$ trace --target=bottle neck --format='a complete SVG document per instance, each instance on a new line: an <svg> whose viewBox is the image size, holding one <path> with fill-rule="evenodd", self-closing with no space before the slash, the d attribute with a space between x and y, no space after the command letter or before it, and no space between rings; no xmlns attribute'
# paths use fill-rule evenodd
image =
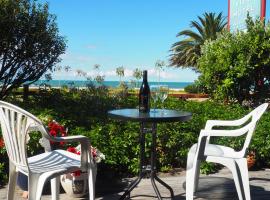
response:
<svg viewBox="0 0 270 200"><path fill-rule="evenodd" d="M147 82L147 71L144 71L143 74L143 82Z"/></svg>

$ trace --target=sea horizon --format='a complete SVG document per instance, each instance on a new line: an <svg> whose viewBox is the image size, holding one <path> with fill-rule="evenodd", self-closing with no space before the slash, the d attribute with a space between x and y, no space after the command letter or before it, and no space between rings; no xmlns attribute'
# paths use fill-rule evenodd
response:
<svg viewBox="0 0 270 200"><path fill-rule="evenodd" d="M48 80L50 81L44 80L39 80L29 86L33 86L31 87L38 86L44 84L44 83L49 85L52 87L72 86L77 87L86 87L86 85L88 81L86 80ZM159 81L161 82L155 81L151 81L149 82L148 82L150 86L153 85L168 85L169 88L174 89L182 89L189 85L193 84L195 82L177 82ZM104 85L114 88L118 87L120 83L120 81L103 81ZM136 87L140 87L142 81L136 82L136 86L133 81L133 83L129 81L122 81L125 82L129 87L133 88Z"/></svg>

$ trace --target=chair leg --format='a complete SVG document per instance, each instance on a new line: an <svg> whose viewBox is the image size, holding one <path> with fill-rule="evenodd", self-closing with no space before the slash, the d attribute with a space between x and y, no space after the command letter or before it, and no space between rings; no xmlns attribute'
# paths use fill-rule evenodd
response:
<svg viewBox="0 0 270 200"><path fill-rule="evenodd" d="M201 161L199 160L197 160L197 162L196 166L194 170L194 191L196 192L198 189L199 180L200 170L200 165Z"/></svg>
<svg viewBox="0 0 270 200"><path fill-rule="evenodd" d="M248 169L247 162L246 158L241 158L243 159L237 159L236 161L238 165L241 176L242 185L242 189L244 194L244 198L245 200L249 200L251 199L250 194L250 189L249 180Z"/></svg>
<svg viewBox="0 0 270 200"><path fill-rule="evenodd" d="M239 200L244 200L244 198L242 190L241 178L239 173L239 169L236 168L238 168L237 164L234 160L230 160L232 161L228 162L225 164L224 165L228 167L232 173L234 180L236 188L238 194Z"/></svg>
<svg viewBox="0 0 270 200"><path fill-rule="evenodd" d="M60 177L56 177L56 178L51 179L51 190L52 200L59 200L60 183Z"/></svg>
<svg viewBox="0 0 270 200"><path fill-rule="evenodd" d="M8 191L7 198L8 200L12 200L14 199L15 189L17 177L17 174L15 166L10 162L9 163L9 178Z"/></svg>
<svg viewBox="0 0 270 200"><path fill-rule="evenodd" d="M40 200L41 198L44 185L44 184L46 180L43 176L42 178L39 174L29 174L28 179L28 191L29 193L28 200Z"/></svg>
<svg viewBox="0 0 270 200"><path fill-rule="evenodd" d="M206 160L210 162L220 163L221 164L227 167L232 173L235 185L239 199L240 200L244 200L244 196L242 188L242 180L239 171L238 166L235 160L230 158L224 158L214 157L208 156Z"/></svg>
<svg viewBox="0 0 270 200"><path fill-rule="evenodd" d="M95 184L96 174L96 170L94 164L91 164L90 168L88 170L88 178L89 194L89 200L94 200L95 198Z"/></svg>
<svg viewBox="0 0 270 200"><path fill-rule="evenodd" d="M193 196L196 189L196 184L198 184L199 173L200 161L196 160L196 162L195 160L192 167L188 166L186 172L186 200L193 200ZM188 160L190 159L189 157Z"/></svg>

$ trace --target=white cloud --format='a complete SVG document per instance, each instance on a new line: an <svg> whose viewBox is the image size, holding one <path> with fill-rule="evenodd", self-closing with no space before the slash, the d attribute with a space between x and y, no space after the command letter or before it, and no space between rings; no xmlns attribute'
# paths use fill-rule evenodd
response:
<svg viewBox="0 0 270 200"><path fill-rule="evenodd" d="M90 56L84 55L73 53L68 52L64 54L60 57L66 62L77 63L82 62L86 63L84 62L90 62L94 60L94 58Z"/></svg>
<svg viewBox="0 0 270 200"><path fill-rule="evenodd" d="M96 49L97 47L97 46L93 44L90 44L86 45L86 48L89 49Z"/></svg>

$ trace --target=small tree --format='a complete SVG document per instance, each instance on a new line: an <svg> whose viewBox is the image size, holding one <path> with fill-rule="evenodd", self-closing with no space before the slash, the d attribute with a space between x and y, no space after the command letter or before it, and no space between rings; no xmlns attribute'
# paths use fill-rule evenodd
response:
<svg viewBox="0 0 270 200"><path fill-rule="evenodd" d="M120 84L122 81L122 76L123 78L125 74L124 73L125 69L122 65L121 67L116 68L116 73L118 77L119 75L120 80Z"/></svg>
<svg viewBox="0 0 270 200"><path fill-rule="evenodd" d="M93 67L93 68L96 72L96 77L95 75L94 80L99 84L103 84L103 83L105 79L105 75L101 75L100 70L101 66L99 64L95 64Z"/></svg>
<svg viewBox="0 0 270 200"><path fill-rule="evenodd" d="M155 64L155 67L158 72L158 81L160 84L160 74L163 69L164 71L164 68L166 65L165 61L159 60L157 60Z"/></svg>
<svg viewBox="0 0 270 200"><path fill-rule="evenodd" d="M241 103L244 101L248 101L254 104L259 103L270 97L270 57L269 59L270 51L270 24L265 25L259 19L254 22L249 16L247 22L247 31L243 32L233 33L225 32L218 37L216 41L208 41L202 48L202 55L199 61L199 69L201 73L200 82L206 86L209 93L216 99L231 101L237 101Z"/></svg>
<svg viewBox="0 0 270 200"><path fill-rule="evenodd" d="M133 76L136 80L135 86L137 87L138 85L139 80L141 79L143 75L142 70L141 70L138 68L136 68L133 72Z"/></svg>
<svg viewBox="0 0 270 200"><path fill-rule="evenodd" d="M42 75L48 71L53 71L55 64L61 61L60 60L59 56L65 52L66 46L64 38L59 35L56 21L56 17L48 13L48 4L41 5L34 0L15 0L13 1L0 1L0 86L0 98L5 98L11 90L25 83L30 83L38 80Z"/></svg>

